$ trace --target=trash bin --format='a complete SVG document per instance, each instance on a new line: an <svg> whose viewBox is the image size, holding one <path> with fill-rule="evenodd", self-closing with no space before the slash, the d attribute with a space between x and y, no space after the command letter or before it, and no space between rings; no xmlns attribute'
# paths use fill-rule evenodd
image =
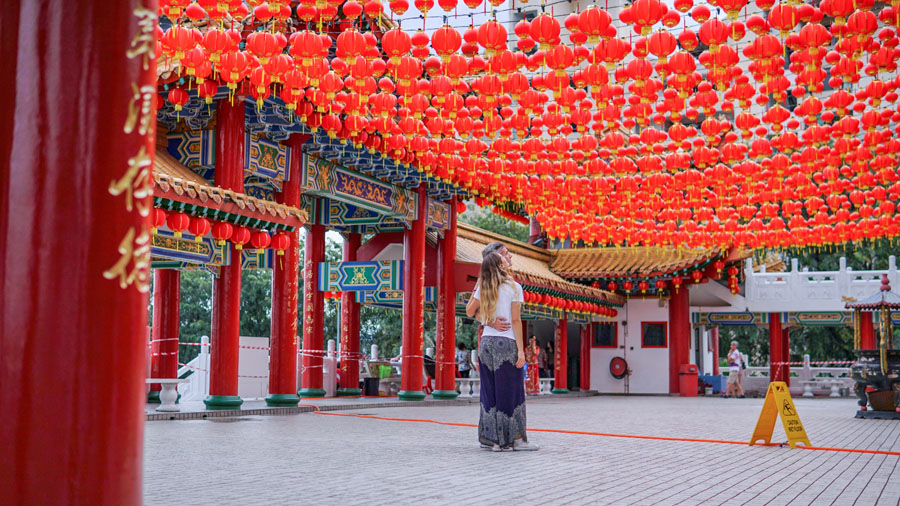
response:
<svg viewBox="0 0 900 506"><path fill-rule="evenodd" d="M680 365L679 374L679 387L680 395L686 397L694 397L698 396L698 370L696 365L690 364Z"/></svg>
<svg viewBox="0 0 900 506"><path fill-rule="evenodd" d="M363 395L368 396L377 397L379 394L379 378L364 378Z"/></svg>

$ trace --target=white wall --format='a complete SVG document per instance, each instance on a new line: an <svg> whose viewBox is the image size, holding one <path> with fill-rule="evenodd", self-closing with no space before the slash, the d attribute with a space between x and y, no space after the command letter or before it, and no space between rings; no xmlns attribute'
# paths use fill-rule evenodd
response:
<svg viewBox="0 0 900 506"><path fill-rule="evenodd" d="M617 327L617 340L618 348L591 348L591 389L603 393L625 393L625 379L617 380L609 373L609 365L612 358L618 356L625 358L632 373L629 379L629 393L669 393L669 348L641 348L641 322L649 322L668 321L668 301L663 299L661 308L660 299L650 298L648 299L630 299L616 317ZM668 329L669 337L672 329Z"/></svg>

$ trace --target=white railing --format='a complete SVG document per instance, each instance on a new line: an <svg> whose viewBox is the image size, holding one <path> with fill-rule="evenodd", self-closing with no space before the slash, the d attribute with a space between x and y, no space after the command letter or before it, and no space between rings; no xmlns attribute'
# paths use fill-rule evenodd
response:
<svg viewBox="0 0 900 506"><path fill-rule="evenodd" d="M202 336L200 350L199 354L193 359L183 366L178 369L177 377L180 378L187 374L186 378L189 382L178 385L177 389L181 397L181 401L201 401L208 395L209 387L209 377L208 372L210 368L209 341L209 336Z"/></svg>
<svg viewBox="0 0 900 506"><path fill-rule="evenodd" d="M795 366L790 366L791 378L790 391L792 395L802 395L808 397L816 395L828 395L832 397L841 397L841 388L851 392L855 381L850 377L850 367L815 367L810 365L809 355L804 355L803 365ZM741 383L744 391L749 393L764 394L768 387L770 368L766 367L747 367L743 372ZM722 373L727 376L729 371L725 368Z"/></svg>
<svg viewBox="0 0 900 506"><path fill-rule="evenodd" d="M754 272L752 259L747 259L745 268L746 280L746 296L747 312L830 311L845 311L846 298L860 300L878 292L881 285L881 275L886 273L893 287L900 287L900 274L897 270L895 256L890 256L888 260L889 266L888 270L868 271L856 271L847 266L846 258L840 257L839 270L810 272L806 270L799 270L797 259L791 259L791 268L790 272L774 273L767 273L763 265L760 272Z"/></svg>

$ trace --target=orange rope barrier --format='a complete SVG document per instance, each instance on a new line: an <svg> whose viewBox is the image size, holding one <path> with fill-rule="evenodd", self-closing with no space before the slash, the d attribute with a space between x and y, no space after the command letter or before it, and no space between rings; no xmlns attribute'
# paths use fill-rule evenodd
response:
<svg viewBox="0 0 900 506"><path fill-rule="evenodd" d="M727 444L749 446L748 442L723 440L653 436L608 433L555 429L548 429L532 428L527 431L538 432L606 437L669 441ZM446 422L428 419L415 419L386 417L348 413L323 412L319 410L319 406L312 404L299 404L299 406L315 407L314 413L320 415L349 417L387 421L426 423L448 426L473 428L477 428L477 424ZM809 450L875 454L896 456L900 456L900 451L871 450L842 448L797 446L797 448ZM782 446L787 443L758 443L753 446Z"/></svg>

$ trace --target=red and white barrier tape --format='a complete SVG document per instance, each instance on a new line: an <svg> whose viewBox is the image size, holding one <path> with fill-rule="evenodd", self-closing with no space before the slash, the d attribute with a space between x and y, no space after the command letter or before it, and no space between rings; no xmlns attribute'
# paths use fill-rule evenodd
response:
<svg viewBox="0 0 900 506"><path fill-rule="evenodd" d="M187 368L196 371L208 373L208 370L196 367L184 363L178 362L179 366ZM263 376L245 375L238 375L239 378L253 378L257 379L268 378L268 375Z"/></svg>

